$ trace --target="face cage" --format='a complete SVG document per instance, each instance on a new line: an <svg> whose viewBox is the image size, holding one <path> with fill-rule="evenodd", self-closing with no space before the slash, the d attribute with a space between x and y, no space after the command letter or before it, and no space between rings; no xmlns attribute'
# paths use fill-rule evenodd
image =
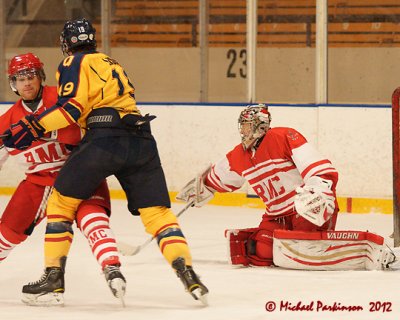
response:
<svg viewBox="0 0 400 320"><path fill-rule="evenodd" d="M40 82L45 81L45 74L43 70L44 69L26 69L18 72L10 76L9 77L9 83L10 87L14 92L18 94L18 91L16 87L16 82L17 78L27 78L30 80L34 79L35 76L39 77L42 81Z"/></svg>
<svg viewBox="0 0 400 320"><path fill-rule="evenodd" d="M239 118L238 124L238 128L241 138L241 140L244 150L246 150L252 146L257 140L265 135L268 130L270 126L270 120L267 121L269 122L261 121L258 119L246 120ZM245 123L249 125L248 131L246 133L242 133L242 127Z"/></svg>

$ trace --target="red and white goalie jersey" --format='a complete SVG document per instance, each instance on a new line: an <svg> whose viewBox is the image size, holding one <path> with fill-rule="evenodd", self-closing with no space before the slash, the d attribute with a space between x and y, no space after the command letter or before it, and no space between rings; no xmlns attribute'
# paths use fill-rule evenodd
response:
<svg viewBox="0 0 400 320"><path fill-rule="evenodd" d="M33 143L31 147L25 150L10 149L2 146L2 143L0 139L1 150L0 151L0 169L10 155L12 156L18 164L24 167L27 181L40 185L49 186L53 185L57 173L61 168L70 153L65 144L76 145L81 139L81 130L77 124L74 124L62 129L48 133L41 139ZM11 125L17 122L22 118L33 113L23 102L21 98L8 110L0 117L0 133L6 131ZM54 105L57 100L57 92L55 87L44 86L41 100L37 109L33 114L39 114Z"/></svg>
<svg viewBox="0 0 400 320"><path fill-rule="evenodd" d="M296 194L296 188L305 184L310 177L317 176L333 181L332 190L334 194L338 178L338 173L329 160L320 155L318 151L295 129L282 127L270 128L254 153L253 149L244 150L242 143L238 145L221 160L214 165L205 180L206 186L211 188L218 192L231 192L241 188L247 179L258 196L262 199L266 206L265 217L294 214L294 198Z"/></svg>

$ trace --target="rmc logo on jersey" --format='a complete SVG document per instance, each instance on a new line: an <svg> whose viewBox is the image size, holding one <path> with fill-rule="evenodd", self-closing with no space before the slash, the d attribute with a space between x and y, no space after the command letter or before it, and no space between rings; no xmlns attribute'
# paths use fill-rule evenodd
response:
<svg viewBox="0 0 400 320"><path fill-rule="evenodd" d="M31 149L31 151L24 154L25 158L28 163L46 163L58 161L63 160L69 153L65 146L59 143L55 142L50 142L52 143L43 144L36 148Z"/></svg>
<svg viewBox="0 0 400 320"><path fill-rule="evenodd" d="M327 237L328 239L339 240L358 240L359 238L359 233L357 232L329 232L327 233Z"/></svg>

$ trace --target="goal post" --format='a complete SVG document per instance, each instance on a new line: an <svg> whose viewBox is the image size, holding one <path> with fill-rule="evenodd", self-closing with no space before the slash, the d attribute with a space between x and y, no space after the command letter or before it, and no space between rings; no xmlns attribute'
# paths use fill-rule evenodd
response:
<svg viewBox="0 0 400 320"><path fill-rule="evenodd" d="M393 221L394 231L393 229L394 244L395 248L400 246L400 183L400 87L393 91L392 98L392 145L393 173Z"/></svg>

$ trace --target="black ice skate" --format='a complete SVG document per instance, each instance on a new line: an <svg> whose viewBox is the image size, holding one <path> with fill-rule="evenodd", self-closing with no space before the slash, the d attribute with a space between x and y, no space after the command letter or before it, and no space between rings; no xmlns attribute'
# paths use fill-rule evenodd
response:
<svg viewBox="0 0 400 320"><path fill-rule="evenodd" d="M202 283L197 275L194 271L191 266L186 266L184 258L180 257L173 261L172 266L176 271L177 276L179 277L183 284L185 288L192 296L196 300L200 300L204 305L208 305L207 297L208 293L207 287Z"/></svg>
<svg viewBox="0 0 400 320"><path fill-rule="evenodd" d="M107 282L114 296L119 299L124 307L125 307L124 298L126 287L126 281L120 270L119 266L117 265L109 265L105 267L103 271Z"/></svg>
<svg viewBox="0 0 400 320"><path fill-rule="evenodd" d="M63 294L65 290L64 281L64 272L62 268L58 267L49 267L45 269L44 273L38 281L32 282L28 284L23 286L22 293L23 293L22 302L28 305L35 306L64 306L64 301Z"/></svg>

